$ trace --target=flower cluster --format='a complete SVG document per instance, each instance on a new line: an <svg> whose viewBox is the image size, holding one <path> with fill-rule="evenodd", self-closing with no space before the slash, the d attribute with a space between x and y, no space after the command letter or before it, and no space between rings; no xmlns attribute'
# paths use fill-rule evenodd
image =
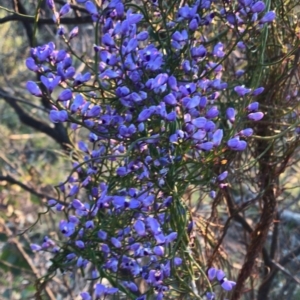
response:
<svg viewBox="0 0 300 300"><path fill-rule="evenodd" d="M76 143L80 160L74 164L72 174L59 187L65 201L50 200L48 205L58 212L64 212L66 217L59 222L59 230L67 242L59 246L47 237L42 245L32 245L33 250L52 250L55 254L54 261L62 268L72 265L87 270L93 269L91 276L95 282L94 295L96 299L119 291L134 299L145 299L153 294L157 300L184 284L199 298L191 287L191 276L195 267L189 261L189 211L182 199L187 187L205 176L216 177L216 188L223 186L229 171L218 174L210 174L208 168L212 153L243 151L247 146L247 138L253 134L253 129L241 127L246 123L260 120L264 114L258 111L259 104L250 100L263 92L263 88L251 89L241 85L235 85L234 89L236 99L242 99L247 105L241 112L230 106L223 113L219 104L224 90L232 89L222 78L224 71L222 64L227 57L226 44L219 41L214 44L208 43L205 37L199 38L199 32L205 33L214 19L217 4L210 1L197 1L179 8L179 3L167 11L162 3L146 3L141 8L132 3L117 1L106 1L103 7L98 7L91 1L76 1L84 4L94 23L101 28L101 37L94 43L94 61L91 65L86 60L87 73L77 75L71 52L66 50L56 50L53 42L32 49L26 64L28 69L39 74L43 89L34 81L27 82L27 89L34 96L47 98L54 104L49 116L52 122L69 122L72 130L85 129L87 139ZM237 25L240 31L251 21L257 31L265 23L274 20L274 12L264 13L265 7L263 2L239 1L234 12L225 7L221 11L221 18L229 28ZM60 19L71 11L69 3L57 11L54 1L47 1L48 6L54 13L54 21L58 27L58 33L68 43L80 33L76 26L66 38L64 29L60 24ZM222 270L209 269L208 280L216 278L225 290L231 290L235 283L226 279ZM147 286L146 292L141 293L137 284L137 278ZM92 295L85 291L81 293L82 300L92 299ZM112 287L102 285L102 279L107 279ZM241 41L233 48L242 49Z"/></svg>

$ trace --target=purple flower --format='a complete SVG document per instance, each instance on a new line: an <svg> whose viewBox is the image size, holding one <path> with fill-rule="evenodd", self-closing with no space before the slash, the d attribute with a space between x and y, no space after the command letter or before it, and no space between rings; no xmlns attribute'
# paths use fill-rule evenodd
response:
<svg viewBox="0 0 300 300"><path fill-rule="evenodd" d="M53 199L49 199L51 200L47 200L49 201L47 202L48 206L53 206L57 204L57 201Z"/></svg>
<svg viewBox="0 0 300 300"><path fill-rule="evenodd" d="M99 229L98 234L99 239L104 240L106 240L107 236L107 232L103 231L104 230L100 230Z"/></svg>
<svg viewBox="0 0 300 300"><path fill-rule="evenodd" d="M105 296L113 294L118 292L118 288L108 288L101 284L96 284L95 289L95 297L98 298L99 298L103 296L105 297Z"/></svg>
<svg viewBox="0 0 300 300"><path fill-rule="evenodd" d="M69 216L69 221L75 224L79 224L80 222L78 218L76 216L72 215L73 216Z"/></svg>
<svg viewBox="0 0 300 300"><path fill-rule="evenodd" d="M59 95L57 100L60 101L67 101L71 99L72 99L73 95L71 90L70 89L66 89L62 91Z"/></svg>
<svg viewBox="0 0 300 300"><path fill-rule="evenodd" d="M159 234L161 232L161 228L159 223L156 218L151 217L147 217L146 222L147 220L147 224L149 228L153 234Z"/></svg>
<svg viewBox="0 0 300 300"><path fill-rule="evenodd" d="M75 244L78 248L82 249L85 248L85 245L83 241L79 240L77 240L76 242L75 240Z"/></svg>
<svg viewBox="0 0 300 300"><path fill-rule="evenodd" d="M110 253L110 249L108 245L106 244L102 244L101 246L101 250L105 253Z"/></svg>
<svg viewBox="0 0 300 300"><path fill-rule="evenodd" d="M97 8L93 2L89 1L87 1L85 5L86 10L94 17L97 18L98 16L98 12ZM93 20L96 21L96 20L97 19Z"/></svg>
<svg viewBox="0 0 300 300"><path fill-rule="evenodd" d="M144 236L146 233L145 225L143 221L139 220L137 220L134 225L134 228L138 235L140 236Z"/></svg>
<svg viewBox="0 0 300 300"><path fill-rule="evenodd" d="M186 38L185 34L180 33L179 31L175 31L175 33L173 33L172 38L174 40L178 42L181 42L185 40Z"/></svg>
<svg viewBox="0 0 300 300"><path fill-rule="evenodd" d="M215 293L211 292L207 292L206 295L207 300L215 300L216 299L215 296L216 296Z"/></svg>
<svg viewBox="0 0 300 300"><path fill-rule="evenodd" d="M207 97L201 97L200 99L200 103L199 104L200 108L204 108L206 106L207 102Z"/></svg>
<svg viewBox="0 0 300 300"><path fill-rule="evenodd" d="M64 205L58 203L55 207L56 210L59 211L63 211L65 207Z"/></svg>
<svg viewBox="0 0 300 300"><path fill-rule="evenodd" d="M182 258L178 257L175 257L174 260L174 265L176 266L180 266L182 263Z"/></svg>
<svg viewBox="0 0 300 300"><path fill-rule="evenodd" d="M196 31L199 25L197 20L195 17L194 19L190 21L189 25L189 29L193 31Z"/></svg>
<svg viewBox="0 0 300 300"><path fill-rule="evenodd" d="M123 282L124 287L125 287L132 291L133 292L137 292L138 290L138 289L137 285L133 282Z"/></svg>
<svg viewBox="0 0 300 300"><path fill-rule="evenodd" d="M137 40L139 41L143 41L147 39L148 39L149 35L147 31L144 31L140 32L137 36Z"/></svg>
<svg viewBox="0 0 300 300"><path fill-rule="evenodd" d="M163 98L163 99L165 103L170 105L174 106L178 103L177 102L176 98L173 93L170 93Z"/></svg>
<svg viewBox="0 0 300 300"><path fill-rule="evenodd" d="M264 88L262 87L260 87L256 89L252 92L253 97L254 96L256 96L260 94L264 91Z"/></svg>
<svg viewBox="0 0 300 300"><path fill-rule="evenodd" d="M228 140L227 144L230 149L238 151L243 151L247 147L247 143L244 141L240 141L238 137L234 137L236 138L233 138L229 140Z"/></svg>
<svg viewBox="0 0 300 300"><path fill-rule="evenodd" d="M227 119L232 123L236 122L235 121L235 112L234 108L230 107L228 109L227 107L226 113Z"/></svg>
<svg viewBox="0 0 300 300"><path fill-rule="evenodd" d="M139 121L137 122L143 122L150 118L155 111L155 107L149 107L151 108L144 109L139 115L137 120Z"/></svg>
<svg viewBox="0 0 300 300"><path fill-rule="evenodd" d="M30 244L31 250L34 251L39 251L43 248L42 247L36 244Z"/></svg>
<svg viewBox="0 0 300 300"><path fill-rule="evenodd" d="M248 89L243 86L236 86L234 89L236 93L240 96L242 96L246 95L246 94L251 92L251 89Z"/></svg>
<svg viewBox="0 0 300 300"><path fill-rule="evenodd" d="M102 38L102 42L104 45L113 47L115 45L114 41L109 33L105 33Z"/></svg>
<svg viewBox="0 0 300 300"><path fill-rule="evenodd" d="M172 91L176 91L174 92L178 91L177 81L175 77L174 76L170 76L168 79L168 84Z"/></svg>
<svg viewBox="0 0 300 300"><path fill-rule="evenodd" d="M66 3L68 4L66 4L60 9L59 14L60 17L65 15L70 12L71 9L70 4Z"/></svg>
<svg viewBox="0 0 300 300"><path fill-rule="evenodd" d="M254 103L250 103L247 107L246 109L249 111L257 111L259 107L259 103L257 102L252 102Z"/></svg>
<svg viewBox="0 0 300 300"><path fill-rule="evenodd" d="M194 140L198 141L202 141L206 136L206 132L207 131L203 130L200 129L196 131L192 136Z"/></svg>
<svg viewBox="0 0 300 300"><path fill-rule="evenodd" d="M191 50L191 54L193 58L199 58L197 57L203 58L205 57L207 53L206 48L202 45L198 46L200 47L192 47Z"/></svg>
<svg viewBox="0 0 300 300"><path fill-rule="evenodd" d="M80 294L80 295L82 299L83 300L92 300L92 299L91 295L87 292L83 292L81 293Z"/></svg>
<svg viewBox="0 0 300 300"><path fill-rule="evenodd" d="M73 185L71 188L69 194L68 192L68 196L73 196L79 192L79 187L77 185Z"/></svg>
<svg viewBox="0 0 300 300"><path fill-rule="evenodd" d="M219 111L217 107L215 106L212 107L208 110L206 114L206 118L211 119L215 118L219 115Z"/></svg>
<svg viewBox="0 0 300 300"><path fill-rule="evenodd" d="M199 96L195 96L191 98L187 97L183 98L182 101L183 106L187 109L191 109L197 107L199 105L200 101L200 97Z"/></svg>
<svg viewBox="0 0 300 300"><path fill-rule="evenodd" d="M225 178L226 180L226 178L228 175L228 171L224 171L224 172L220 174L217 178L218 181L223 181Z"/></svg>
<svg viewBox="0 0 300 300"><path fill-rule="evenodd" d="M210 268L208 271L208 277L210 281L214 280L216 276L217 272L217 269L215 268Z"/></svg>
<svg viewBox="0 0 300 300"><path fill-rule="evenodd" d="M52 77L46 77L42 75L41 78L41 80L44 85L47 89L49 93L52 93L55 87L60 83L61 79L61 77L60 76Z"/></svg>
<svg viewBox="0 0 300 300"><path fill-rule="evenodd" d="M237 44L237 47L242 50L245 50L246 48L246 46L243 41L239 41Z"/></svg>
<svg viewBox="0 0 300 300"><path fill-rule="evenodd" d="M74 208L80 210L86 210L86 208L83 203L79 200L78 199L74 199L72 202L73 209Z"/></svg>
<svg viewBox="0 0 300 300"><path fill-rule="evenodd" d="M116 12L118 17L122 17L124 14L124 6L122 2L118 2L116 5Z"/></svg>
<svg viewBox="0 0 300 300"><path fill-rule="evenodd" d="M64 122L68 120L68 115L67 111L63 110L59 111L55 110L51 110L49 116L50 121L54 122L52 123Z"/></svg>
<svg viewBox="0 0 300 300"><path fill-rule="evenodd" d="M254 121L258 121L262 119L264 115L262 112L256 112L248 114L247 118Z"/></svg>
<svg viewBox="0 0 300 300"><path fill-rule="evenodd" d="M46 2L48 7L52 10L54 10L55 7L54 0L47 0Z"/></svg>
<svg viewBox="0 0 300 300"><path fill-rule="evenodd" d="M28 81L26 85L27 90L33 95L37 97L42 97L42 92L39 87L36 83L32 81Z"/></svg>
<svg viewBox="0 0 300 300"><path fill-rule="evenodd" d="M65 26L60 25L57 30L57 35L61 36L65 35L66 31L64 27ZM58 17L57 12L55 12L53 16L53 17L57 15L57 19L59 19L59 15ZM55 24L57 21L58 20L54 20Z"/></svg>
<svg viewBox="0 0 300 300"><path fill-rule="evenodd" d="M157 75L154 80L152 85L152 89L159 87L166 83L168 79L168 74L164 73Z"/></svg>
<svg viewBox="0 0 300 300"><path fill-rule="evenodd" d="M261 24L269 23L273 21L276 17L276 13L274 11L271 11L267 12L264 16L259 22Z"/></svg>
<svg viewBox="0 0 300 300"><path fill-rule="evenodd" d="M225 56L225 54L223 50L223 48L224 48L222 43L221 42L217 43L214 47L213 51L213 55L219 58L221 58Z"/></svg>
<svg viewBox="0 0 300 300"><path fill-rule="evenodd" d="M207 119L203 117L200 117L196 118L192 120L192 124L199 129L203 129L206 123L207 123Z"/></svg>
<svg viewBox="0 0 300 300"><path fill-rule="evenodd" d="M85 224L85 228L88 229L93 229L95 226L93 221L91 220L87 221Z"/></svg>
<svg viewBox="0 0 300 300"><path fill-rule="evenodd" d="M235 282L227 280L227 279L224 272L222 270L218 270L216 273L217 280L218 280L223 289L224 289L227 291L233 290L232 289L236 284Z"/></svg>
<svg viewBox="0 0 300 300"><path fill-rule="evenodd" d="M167 244L172 242L177 239L178 234L176 233L178 232L173 232L171 233L165 237L165 243Z"/></svg>
<svg viewBox="0 0 300 300"><path fill-rule="evenodd" d="M215 123L213 121L210 120L205 124L204 129L205 131L210 132L214 131L216 127Z"/></svg>
<svg viewBox="0 0 300 300"><path fill-rule="evenodd" d="M95 279L99 278L99 272L97 270L93 270L92 273L92 278Z"/></svg>
<svg viewBox="0 0 300 300"><path fill-rule="evenodd" d="M60 220L59 228L62 233L63 234L67 237L70 237L75 231L75 224L71 222L68 222L64 220L62 220L61 222Z"/></svg>
<svg viewBox="0 0 300 300"><path fill-rule="evenodd" d="M163 256L164 254L164 247L160 246L155 246L153 249L153 253L158 256Z"/></svg>
<svg viewBox="0 0 300 300"><path fill-rule="evenodd" d="M112 237L111 239L111 243L115 246L113 247L119 248L123 247L122 246L121 242L116 238Z"/></svg>
<svg viewBox="0 0 300 300"><path fill-rule="evenodd" d="M101 107L98 105L93 106L90 110L89 108L88 112L87 110L86 117L91 118L93 118L98 117L101 112Z"/></svg>
<svg viewBox="0 0 300 300"><path fill-rule="evenodd" d="M69 40L70 40L77 36L79 31L79 27L77 26L73 28L69 34Z"/></svg>
<svg viewBox="0 0 300 300"><path fill-rule="evenodd" d="M240 76L244 75L245 71L243 70L237 70L235 73L235 75L238 77L242 77Z"/></svg>
<svg viewBox="0 0 300 300"><path fill-rule="evenodd" d="M253 129L251 128L245 128L247 129L241 130L238 134L238 135L246 137L251 137L249 136L253 135Z"/></svg>
<svg viewBox="0 0 300 300"><path fill-rule="evenodd" d="M216 196L216 192L215 191L211 191L210 190L209 195L212 199L215 199Z"/></svg>
<svg viewBox="0 0 300 300"><path fill-rule="evenodd" d="M131 39L128 43L126 48L124 52L124 54L126 54L130 53L136 49L138 45L138 43L137 39L133 38L135 39Z"/></svg>
<svg viewBox="0 0 300 300"><path fill-rule="evenodd" d="M75 113L78 109L84 105L85 101L82 95L81 94L77 94L75 97L75 98L70 107L70 109L71 113Z"/></svg>
<svg viewBox="0 0 300 300"><path fill-rule="evenodd" d="M74 253L70 253L66 255L66 260L69 261L70 261L76 258L76 254Z"/></svg>
<svg viewBox="0 0 300 300"><path fill-rule="evenodd" d="M127 16L127 20L129 24L129 25L136 24L142 20L143 19L143 15L138 13L134 14L128 14Z"/></svg>
<svg viewBox="0 0 300 300"><path fill-rule="evenodd" d="M217 129L214 133L212 137L212 141L213 145L214 146L216 147L220 145L223 137L223 130L221 129Z"/></svg>
<svg viewBox="0 0 300 300"><path fill-rule="evenodd" d="M212 142L203 142L205 143L198 144L196 145L197 149L205 151L210 151L214 146Z"/></svg>
<svg viewBox="0 0 300 300"><path fill-rule="evenodd" d="M55 47L53 42L52 44L52 42L45 45L37 47L32 49L31 56L35 58L35 57L38 58L39 61L42 62L46 61L52 53Z"/></svg>
<svg viewBox="0 0 300 300"><path fill-rule="evenodd" d="M227 280L225 277L224 279L220 281L221 286L224 290L229 291L231 291L236 284L236 282Z"/></svg>
<svg viewBox="0 0 300 300"><path fill-rule="evenodd" d="M34 59L31 57L30 57L26 59L25 63L27 68L30 70L35 72L39 70L39 68L36 64Z"/></svg>
<svg viewBox="0 0 300 300"><path fill-rule="evenodd" d="M255 3L251 6L251 11L254 13L258 13L262 12L265 8L265 6L264 2L260 1L259 1Z"/></svg>
<svg viewBox="0 0 300 300"><path fill-rule="evenodd" d="M121 176L125 176L129 173L128 172L126 167L118 167L116 171L117 175Z"/></svg>

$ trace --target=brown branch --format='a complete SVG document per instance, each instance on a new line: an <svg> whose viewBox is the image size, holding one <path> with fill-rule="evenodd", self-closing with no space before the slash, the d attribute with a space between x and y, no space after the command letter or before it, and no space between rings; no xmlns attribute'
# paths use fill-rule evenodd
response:
<svg viewBox="0 0 300 300"><path fill-rule="evenodd" d="M0 175L0 181L5 181L11 184L15 184L22 188L24 190L28 192L41 198L44 198L48 200L53 199L58 203L64 205L66 205L66 203L53 197L52 197L49 195L44 194L37 191L27 183L24 183L16 179L9 175Z"/></svg>
<svg viewBox="0 0 300 300"><path fill-rule="evenodd" d="M62 123L55 123L53 128L43 123L36 120L27 114L25 112L14 100L10 104L18 114L21 121L30 126L45 133L50 136L58 142L67 153L70 150L68 146L70 142L66 129ZM27 38L30 46L34 48L34 39L32 27L28 22L22 21L24 27L26 31ZM14 4L14 8L16 12L23 14L24 16L28 15L26 10L19 0L13 0ZM51 109L51 105L49 99L46 97L42 97L41 101L44 107L49 110ZM39 76L37 73L37 80L39 80ZM41 86L42 91L43 90L43 86Z"/></svg>
<svg viewBox="0 0 300 300"><path fill-rule="evenodd" d="M265 295L267 291L267 294L269 290L273 281L279 270L283 270L282 269L277 267L279 266L283 267L293 259L299 255L300 255L300 246L299 246L293 250L282 258L280 259L278 263L276 263L273 261L271 261L272 266L273 266L271 271L268 275L267 277L260 286L258 290L258 297L261 297L262 300Z"/></svg>
<svg viewBox="0 0 300 300"><path fill-rule="evenodd" d="M22 256L23 258L29 266L36 279L39 279L40 277L39 271L38 270L33 263L31 259L24 249L22 245L18 240L13 234L9 228L6 225L2 219L0 219L0 224L2 225L5 232L9 239L9 242L15 245L19 252ZM52 291L49 287L46 286L45 289L46 294L49 299L51 300L55 300L56 298Z"/></svg>
<svg viewBox="0 0 300 300"><path fill-rule="evenodd" d="M13 1L14 10L18 13L24 15L26 15L26 11L24 7L20 1L18 0L13 0L12 3ZM31 26L32 25L25 21L22 21L23 25L25 29L27 37L28 36L33 37L33 31ZM33 40L31 39L28 41L30 42L30 46L33 47Z"/></svg>
<svg viewBox="0 0 300 300"><path fill-rule="evenodd" d="M30 184L26 184L19 181L12 177L13 176L7 175L0 175L0 181L6 181L11 184L15 184L19 186L24 190L30 192L30 193L35 195L41 198L46 198L47 200L52 199L54 198L52 197L51 197L48 195L47 195L40 193L33 188L28 185Z"/></svg>
<svg viewBox="0 0 300 300"><path fill-rule="evenodd" d="M41 110L49 114L50 110L41 106L39 106L29 101L22 99L19 98L11 95L4 91L0 89L0 97L2 97L12 101L23 103L26 105L30 106L36 109Z"/></svg>
<svg viewBox="0 0 300 300"><path fill-rule="evenodd" d="M13 14L2 18L0 18L0 24L2 24L13 21L14 23L15 21L22 22L26 22L32 24L36 22L35 18L32 16ZM93 23L93 22L90 16L85 16L76 18L70 17L65 17L60 20L60 24L86 24ZM37 22L37 24L46 24L55 25L53 19L51 18L39 18Z"/></svg>
<svg viewBox="0 0 300 300"><path fill-rule="evenodd" d="M251 239L247 251L243 266L239 273L234 291L230 300L236 300L241 299L246 281L252 273L252 271L256 263L256 259L263 250L265 241L266 241L270 226L273 224L274 215L276 211L276 196L274 190L276 186L277 173L275 172L274 157L273 151L274 147L273 140L272 142L263 140L258 140L255 148L256 152L254 156L258 157L258 162L259 172L257 176L259 181L261 190L263 191L261 198L261 213L259 222L256 225L251 235ZM269 136L271 128L258 123L257 130L257 134L260 136ZM273 96L273 92L269 92L267 96L263 94L259 97L262 104L268 105ZM276 122L276 118L270 110L269 113L265 115L265 121ZM258 295L258 300L266 300L268 292L263 295ZM267 264L271 263L269 258L268 260L267 252L263 254L264 259L267 259ZM265 88L268 92L271 89Z"/></svg>
<svg viewBox="0 0 300 300"><path fill-rule="evenodd" d="M284 274L295 282L300 285L300 280L298 279L294 276L286 269L283 266L276 262L272 260L272 264L279 270Z"/></svg>
<svg viewBox="0 0 300 300"><path fill-rule="evenodd" d="M68 145L71 144L71 143L67 134L65 130L64 131L60 128L63 126L56 126L55 128L51 128L50 126L45 123L34 118L27 113L25 111L18 103L17 99L6 93L4 90L0 89L0 96L5 100L7 104L11 106L19 117L20 121L26 125L31 127L38 131L42 132L54 139L63 149L67 151L69 150Z"/></svg>

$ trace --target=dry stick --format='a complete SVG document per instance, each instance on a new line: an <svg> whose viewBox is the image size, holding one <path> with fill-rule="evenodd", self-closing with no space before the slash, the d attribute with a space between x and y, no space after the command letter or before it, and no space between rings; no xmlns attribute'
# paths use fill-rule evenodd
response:
<svg viewBox="0 0 300 300"><path fill-rule="evenodd" d="M33 264L31 259L24 249L22 245L14 236L11 230L6 226L5 222L1 219L0 220L0 224L3 226L6 233L9 238L9 242L14 244L25 261L26 261L35 277L37 280L41 277L38 270L37 269L34 264ZM45 291L47 295L50 300L56 300L56 298L55 296L49 287L45 286Z"/></svg>
<svg viewBox="0 0 300 300"><path fill-rule="evenodd" d="M4 176L0 175L0 181L6 181L11 184L15 184L19 186L23 189L34 195L38 196L38 197L47 199L48 200L53 199L57 201L57 203L59 203L63 205L65 205L65 202L45 194L41 193L40 193L33 188L28 185L17 180L11 176L10 175L6 175Z"/></svg>
<svg viewBox="0 0 300 300"><path fill-rule="evenodd" d="M260 184L263 191L261 199L262 210L259 221L251 235L250 243L246 255L244 263L237 279L236 285L232 295L231 300L239 300L242 296L245 282L251 274L257 258L263 249L269 229L273 222L274 215L276 210L276 197L274 191L276 175L275 167L273 164L273 152L274 144L270 145L270 141L262 139L257 141L256 152L256 156L259 157L258 163L259 165L259 175L258 175ZM262 125L257 127L257 134L262 137L269 136L271 128ZM262 94L261 98L262 103L268 105L272 98L275 92L273 89L267 96ZM270 110L270 113L265 116L265 121L276 121L275 117ZM269 79L272 83L272 78ZM261 152L264 155L260 156Z"/></svg>
<svg viewBox="0 0 300 300"><path fill-rule="evenodd" d="M284 267L273 260L272 259L272 264L281 271L288 277L298 284L299 286L300 284L300 280L298 279L294 276L286 269Z"/></svg>
<svg viewBox="0 0 300 300"><path fill-rule="evenodd" d="M18 15L14 14L16 15L11 15L1 18L0 19L0 24L13 21L26 22L31 23L31 24L35 23L35 20L33 16L22 15ZM69 17L63 18L60 20L60 24L92 24L92 20L90 16L83 16L85 17L75 18ZM53 19L51 18L41 18L36 22L39 24L45 24L54 25Z"/></svg>
<svg viewBox="0 0 300 300"><path fill-rule="evenodd" d="M260 197L261 196L258 196L248 201L241 206L236 206L229 192L228 187L224 187L221 191L221 193L224 197L229 211L229 217L226 221L225 225L224 226L222 235L218 240L217 244L215 245L214 250L211 256L208 261L208 266L211 266L214 260L225 237L230 224L231 220L233 220L241 224L244 229L250 234L254 231L253 230L249 224L247 222L240 214L242 211L246 210L249 206L257 201Z"/></svg>
<svg viewBox="0 0 300 300"><path fill-rule="evenodd" d="M233 293L231 300L236 300L240 299L243 291L244 284L246 280L250 275L254 266L256 259L261 252L268 234L269 228L273 221L273 215L275 206L273 199L268 195L263 196L263 209L260 220L256 227L251 235L252 238L246 255L245 261L238 277L236 287Z"/></svg>
<svg viewBox="0 0 300 300"><path fill-rule="evenodd" d="M270 262L273 268L267 277L264 281L260 286L258 290L258 298L265 299L266 294L269 290L274 279L278 271L281 270L281 272L284 265L285 265L300 254L300 246L299 246L280 259L278 263L275 263L272 259L271 262ZM281 265L281 268L277 267ZM283 273L287 275L287 273L283 272Z"/></svg>
<svg viewBox="0 0 300 300"><path fill-rule="evenodd" d="M265 266L269 268L268 273L270 274L266 274L265 278L261 285L259 286L258 290L257 299L262 300L266 299L270 290L272 282L276 274L279 269L273 261L276 253L277 245L278 228L279 224L275 222L274 228L271 247L270 252L270 258L267 265ZM273 179L278 180L280 174L284 172L289 163L290 159L294 153L298 143L296 140L289 148L286 152L285 157L278 167L274 171ZM293 64L294 66L290 74L288 75L291 81L294 73L296 72L300 56L299 48L295 54L294 62ZM279 215L277 211L276 219L279 219ZM273 89L272 93L275 94L275 90ZM278 85L281 84L279 80ZM275 83L274 86L278 86ZM279 261L279 265L283 265L280 263ZM274 201L276 202L276 198ZM290 84L286 85L289 86Z"/></svg>
<svg viewBox="0 0 300 300"><path fill-rule="evenodd" d="M5 91L0 88L0 95L1 97L7 104L13 108L15 112L18 116L20 120L24 125L29 126L40 132L42 132L49 136L57 142L61 147L67 151L68 151L68 146L66 146L70 144L70 141L66 133L56 130L48 125L48 124L33 117L25 111L21 105L17 102L19 100L6 93L5 92Z"/></svg>

